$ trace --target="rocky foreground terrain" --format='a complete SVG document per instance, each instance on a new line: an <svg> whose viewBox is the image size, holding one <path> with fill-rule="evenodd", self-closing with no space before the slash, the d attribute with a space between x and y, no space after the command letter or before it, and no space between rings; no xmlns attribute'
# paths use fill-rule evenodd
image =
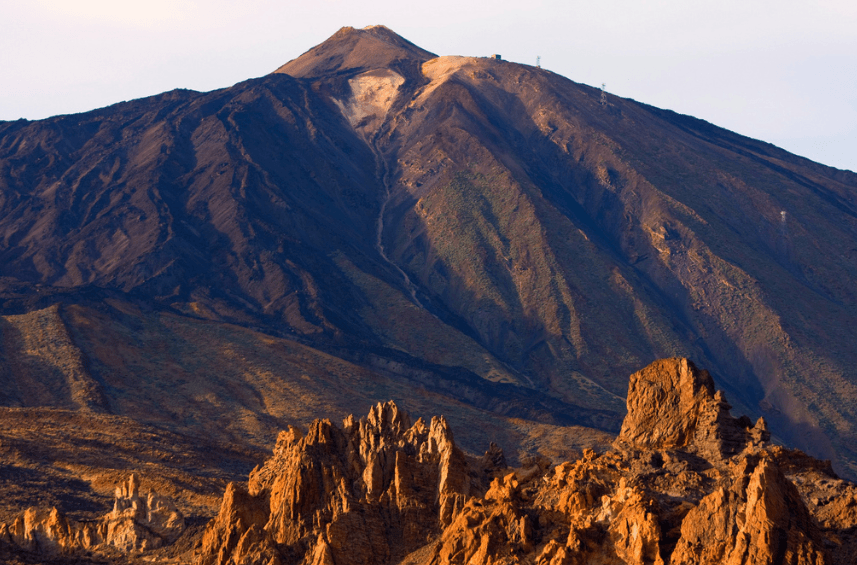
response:
<svg viewBox="0 0 857 565"><path fill-rule="evenodd" d="M140 495L135 475L116 492L114 509L98 520L79 523L47 509L31 509L0 529L0 544L11 562L172 562L204 565L301 564L311 565L404 564L700 564L769 564L812 565L853 563L857 544L857 485L838 479L828 463L771 443L765 421L731 417L730 407L707 373L681 357L657 361L630 377L627 416L612 448L599 453L588 449L578 459L555 464L541 456L524 459L518 468L509 467L501 449L493 443L482 458L464 455L443 416L414 422L392 402L375 405L364 419L347 418L340 425L316 419L305 432L292 427L280 433L272 457L251 472L248 483L229 483L216 516L204 529L190 532L175 505L157 494Z"/></svg>

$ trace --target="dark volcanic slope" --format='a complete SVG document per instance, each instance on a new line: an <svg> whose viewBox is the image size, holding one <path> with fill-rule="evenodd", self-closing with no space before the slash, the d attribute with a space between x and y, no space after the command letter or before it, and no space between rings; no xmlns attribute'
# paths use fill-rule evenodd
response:
<svg viewBox="0 0 857 565"><path fill-rule="evenodd" d="M578 372L619 395L626 369L666 354L687 354L716 366L733 398L774 421L776 433L830 456L849 450L848 443L827 438L854 433L855 277L857 273L857 175L823 167L700 121L612 97L602 106L598 92L536 69L483 59L439 58L422 67L431 80L390 123L389 134L377 142L399 163L386 240L399 260L427 290L469 323L492 352L502 351L513 366L532 368L532 375L560 391Z"/></svg>
<svg viewBox="0 0 857 565"><path fill-rule="evenodd" d="M335 305L313 281L313 275L324 275L341 295L349 290L328 254L342 248L360 264L359 242L373 237L373 219L378 209L372 152L342 125L342 121L323 100L313 96L308 86L281 74L205 95L179 91L90 113L33 123L13 122L2 126L2 190L1 194L3 275L14 281L78 288L90 285L133 291L169 303L199 302L223 315L247 318L243 311L273 316L304 333L331 329L325 304ZM361 322L340 311L340 326Z"/></svg>
<svg viewBox="0 0 857 565"><path fill-rule="evenodd" d="M847 452L850 460L855 417L855 276L857 272L857 175L824 167L699 121L610 96L602 106L598 92L536 69L482 59L440 58L422 66L429 82L393 120L378 144L399 162L386 240L408 272L476 331L480 341L555 390L564 390L579 373L619 395L627 369L663 355L688 354L715 366L732 398L773 421L776 434L831 457Z"/></svg>
<svg viewBox="0 0 857 565"><path fill-rule="evenodd" d="M238 323L301 341L361 365L387 358L399 378L420 365L429 375L462 366L468 376L525 387L580 408L578 422L615 427L622 418L627 375L658 357L687 356L710 368L741 411L766 417L775 436L838 462L840 470L857 473L857 349L857 175L825 167L697 120L608 95L540 69L485 58L435 57L380 26L361 30L347 28L271 75L208 94L178 91L81 115L0 124L0 262L6 313L18 313L56 301L93 303L106 293L195 318ZM457 399L462 391L435 383L427 389ZM483 399L482 409L504 404Z"/></svg>

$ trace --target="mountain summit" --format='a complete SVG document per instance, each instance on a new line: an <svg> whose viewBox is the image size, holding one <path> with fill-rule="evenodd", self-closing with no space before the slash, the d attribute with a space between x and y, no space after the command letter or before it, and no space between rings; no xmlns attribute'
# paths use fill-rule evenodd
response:
<svg viewBox="0 0 857 565"><path fill-rule="evenodd" d="M765 419L774 438L833 460L839 472L857 476L857 198L857 175L823 166L696 119L610 95L536 67L477 57L434 56L379 25L361 30L348 28L267 76L209 93L176 91L77 115L0 124L0 289L4 320L3 405L25 409L46 406L135 419L182 434L209 433L223 441L246 440L260 448L290 422L362 410L361 405L389 398L446 416L461 430L460 445L473 450L502 433L516 449L554 450L600 440L570 425L617 433L624 418L628 375L660 357L687 357L708 368L740 412ZM49 375L58 386L44 388L38 375Z"/></svg>
<svg viewBox="0 0 857 565"><path fill-rule="evenodd" d="M340 73L367 71L377 69L403 70L437 56L416 46L382 25L375 25L360 29L343 27L326 41L277 69L274 73L281 73L301 78L311 78L330 77Z"/></svg>

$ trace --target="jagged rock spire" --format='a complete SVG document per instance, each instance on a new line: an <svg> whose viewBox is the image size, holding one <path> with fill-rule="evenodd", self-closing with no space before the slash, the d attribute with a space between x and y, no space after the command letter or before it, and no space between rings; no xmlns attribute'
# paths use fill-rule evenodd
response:
<svg viewBox="0 0 857 565"><path fill-rule="evenodd" d="M734 418L729 414L730 407L721 391L715 391L713 379L707 371L698 369L690 360L683 358L661 359L631 375L627 400L628 412L616 442L616 446L643 449L679 449L697 453L707 458L717 459L737 454L746 448L766 442L771 438L765 422L761 417L754 426L747 417Z"/></svg>
<svg viewBox="0 0 857 565"><path fill-rule="evenodd" d="M251 474L248 492L238 485L230 484L218 517L209 525L204 536L198 563L205 565L223 564L231 562L277 562L278 556L295 553L312 556L312 562L346 564L383 562L423 545L427 535L437 534L450 522L470 491L470 478L465 457L457 447L445 419L435 416L428 426L420 419L412 425L409 416L391 401L373 406L366 418L347 417L341 429L328 420L315 420L304 437L293 427L279 435L272 459Z"/></svg>

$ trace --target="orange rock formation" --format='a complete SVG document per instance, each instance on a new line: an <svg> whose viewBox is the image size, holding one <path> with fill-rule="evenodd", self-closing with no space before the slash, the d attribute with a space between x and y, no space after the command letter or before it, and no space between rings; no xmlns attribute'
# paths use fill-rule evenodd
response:
<svg viewBox="0 0 857 565"><path fill-rule="evenodd" d="M455 445L444 418L433 418L428 426L420 419L414 425L392 402L375 406L364 420L346 419L341 429L326 420L315 420L305 438L294 427L280 434L271 460L251 473L248 492L233 484L228 488L221 510L204 534L199 563L207 565L236 562L270 563L287 562L297 554L314 563L361 564L389 562L431 541L459 512L472 488L464 455Z"/></svg>
<svg viewBox="0 0 857 565"><path fill-rule="evenodd" d="M341 430L327 421L315 421L305 439L294 428L281 434L271 460L251 474L249 492L231 484L218 517L208 526L197 560L202 565L269 563L344 564L396 563L427 564L491 564L536 563L541 565L626 564L717 564L743 565L777 563L816 565L839 562L842 548L851 542L846 533L857 524L854 512L828 517L823 531L818 520L824 513L806 505L792 479L818 485L821 475L840 483L840 489L826 491L826 506L854 507L853 488L838 480L825 465L798 452L771 446L764 422L730 417L728 405L709 375L685 359L663 359L631 376L627 416L613 451L601 455L588 450L581 459L553 467L543 459L527 460L522 468L510 471L496 445L479 461L467 461L457 449L442 419L413 424L391 403L377 405L364 420L347 419ZM825 538L836 550L836 561L825 545Z"/></svg>
<svg viewBox="0 0 857 565"><path fill-rule="evenodd" d="M770 443L764 422L732 417L722 393L715 392L712 377L685 359L664 359L630 376L627 417L612 450L602 453L586 449L581 458L554 466L544 457L523 458L520 468L510 469L500 448L492 444L482 458L467 457L456 445L444 418L413 422L391 402L375 405L364 419L346 418L340 428L327 420L315 420L305 435L294 427L280 433L271 459L251 472L248 485L229 484L218 515L208 525L192 552L147 553L147 561L169 560L200 565L359 565L382 564L421 565L461 564L612 565L823 565L852 562L857 543L857 487L836 477L828 463ZM114 510L96 522L74 522L57 511L29 510L9 525L0 525L0 543L50 557L92 550L118 562L136 559L139 553L173 543L184 529L184 520L170 501L156 495L140 497L135 476L117 490Z"/></svg>
<svg viewBox="0 0 857 565"><path fill-rule="evenodd" d="M110 513L93 522L80 522L69 519L56 508L47 511L33 507L29 509L10 524L0 524L0 541L12 546L46 555L69 554L81 551L115 551L126 553L155 549L172 542L181 534L185 526L184 519L171 500L151 491L145 498L139 495L138 478L133 473L126 483L116 489L114 508Z"/></svg>

